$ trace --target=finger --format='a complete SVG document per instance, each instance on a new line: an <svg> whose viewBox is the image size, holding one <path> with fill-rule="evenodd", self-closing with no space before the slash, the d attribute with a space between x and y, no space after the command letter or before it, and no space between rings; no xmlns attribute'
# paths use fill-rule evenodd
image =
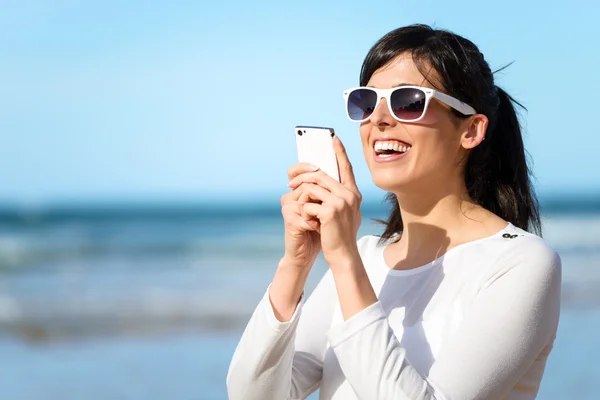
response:
<svg viewBox="0 0 600 400"><path fill-rule="evenodd" d="M318 200L312 198L311 194L307 192L302 192L300 196L297 201L297 204L299 204L301 208L304 204L312 202L322 203L322 201Z"/></svg>
<svg viewBox="0 0 600 400"><path fill-rule="evenodd" d="M304 183L299 187L294 190L302 192L297 201L300 204L304 204L312 202L329 202L334 201L339 198L333 195L332 193L318 185L309 183Z"/></svg>
<svg viewBox="0 0 600 400"><path fill-rule="evenodd" d="M343 185L350 189L354 191L358 191L352 166L344 146L338 136L334 136L334 148L336 155L338 163L338 167L340 172L340 180Z"/></svg>
<svg viewBox="0 0 600 400"><path fill-rule="evenodd" d="M294 193L294 191L291 191L281 196L280 201L280 203L282 207L295 202L298 198L300 194L298 193Z"/></svg>
<svg viewBox="0 0 600 400"><path fill-rule="evenodd" d="M324 205L315 203L307 203L303 205L302 214L302 218L306 220L316 220L320 222L320 220L319 216L322 214L325 207Z"/></svg>
<svg viewBox="0 0 600 400"><path fill-rule="evenodd" d="M320 232L320 222L316 219L311 217L305 213L303 213L303 205L296 202L288 205L282 209L282 213L286 222L290 228L294 228L298 227L304 231L313 231Z"/></svg>
<svg viewBox="0 0 600 400"><path fill-rule="evenodd" d="M319 224L317 220L311 219L304 219L302 216L302 206L298 204L294 203L295 204L289 204L283 207L282 208L282 213L285 222L288 226L293 227L298 227L302 230L307 231L315 231L319 228Z"/></svg>
<svg viewBox="0 0 600 400"><path fill-rule="evenodd" d="M323 171L320 170L315 172L305 173L297 176L288 183L288 187L293 189L298 187L303 183L317 184L318 185L336 195L342 195L343 192L347 190L347 189L333 178Z"/></svg>
<svg viewBox="0 0 600 400"><path fill-rule="evenodd" d="M280 200L281 206L288 204L297 202L298 198L301 196L302 192L301 190L297 190L297 188L288 192L281 196Z"/></svg>
<svg viewBox="0 0 600 400"><path fill-rule="evenodd" d="M352 190L347 188L321 170L316 172L303 174L293 179L288 185L293 188L299 188L304 185L317 185L327 190L337 197L344 200L351 207L361 203L362 197L358 189Z"/></svg>
<svg viewBox="0 0 600 400"><path fill-rule="evenodd" d="M323 206L322 204L314 203L307 203L302 206L301 217L306 221L319 221L318 216Z"/></svg>
<svg viewBox="0 0 600 400"><path fill-rule="evenodd" d="M314 172L320 169L316 166L312 164L308 163L297 163L289 168L287 172L288 173L288 177L290 180L303 173L310 172Z"/></svg>
<svg viewBox="0 0 600 400"><path fill-rule="evenodd" d="M298 216L295 218L299 218L303 222L300 224L307 226L311 228L310 230L316 231L320 233L320 221L316 218L312 217L305 212L304 209L304 204L298 204L298 208L299 212Z"/></svg>

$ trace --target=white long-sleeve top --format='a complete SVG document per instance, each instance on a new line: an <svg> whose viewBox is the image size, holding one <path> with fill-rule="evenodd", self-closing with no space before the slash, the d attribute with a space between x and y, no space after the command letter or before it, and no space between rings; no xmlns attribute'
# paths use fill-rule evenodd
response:
<svg viewBox="0 0 600 400"><path fill-rule="evenodd" d="M359 251L370 281L378 296L378 301L347 320L343 320L332 273L327 272L305 303L303 297L290 321L280 323L274 315L268 289L252 315L233 356L227 378L229 400L270 400L303 399L320 387L319 400L418 400L435 399L442 400L495 399L523 400L535 398L557 330L560 304L561 264L559 255L542 239L510 224L495 235L454 247L433 262L411 270L393 270L386 264L383 254L386 243L380 245L376 236L364 236L358 242Z"/></svg>

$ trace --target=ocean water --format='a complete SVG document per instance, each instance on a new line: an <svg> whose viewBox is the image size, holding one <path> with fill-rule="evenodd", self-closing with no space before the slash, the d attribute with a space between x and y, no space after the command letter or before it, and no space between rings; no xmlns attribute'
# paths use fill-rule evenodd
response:
<svg viewBox="0 0 600 400"><path fill-rule="evenodd" d="M225 374L238 339L253 309L269 283L282 252L282 222L277 206L266 204L249 207L206 206L193 208L180 206L141 208L124 207L68 208L32 211L0 210L0 398L9 400L70 399L226 399ZM596 399L594 379L600 375L600 366L596 361L600 356L600 209L594 205L571 202L555 202L544 207L545 238L559 251L563 261L563 305L558 337L546 371L539 399ZM385 208L376 204L364 207L364 219L359 235L381 233L381 227L368 218L385 217ZM307 291L311 290L328 267L320 258L310 275Z"/></svg>

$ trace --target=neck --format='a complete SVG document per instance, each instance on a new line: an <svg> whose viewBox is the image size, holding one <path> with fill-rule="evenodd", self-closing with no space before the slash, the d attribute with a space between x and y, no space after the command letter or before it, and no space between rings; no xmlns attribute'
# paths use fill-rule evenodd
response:
<svg viewBox="0 0 600 400"><path fill-rule="evenodd" d="M411 242L411 247L418 249L428 244L432 244L441 240L447 240L465 228L469 223L480 219L481 208L476 205L469 196L464 183L455 181L444 184L438 182L428 185L428 188L421 187L396 193L404 226L401 241L405 243Z"/></svg>

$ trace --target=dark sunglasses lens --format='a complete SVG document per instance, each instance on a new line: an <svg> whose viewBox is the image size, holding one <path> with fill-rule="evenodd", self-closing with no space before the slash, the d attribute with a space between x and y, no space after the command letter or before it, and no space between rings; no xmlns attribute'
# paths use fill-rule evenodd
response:
<svg viewBox="0 0 600 400"><path fill-rule="evenodd" d="M377 94L373 90L365 89L357 89L350 93L347 103L348 114L351 120L360 121L370 117L374 110L377 103Z"/></svg>
<svg viewBox="0 0 600 400"><path fill-rule="evenodd" d="M391 96L391 104L394 114L400 119L409 121L418 119L423 113L425 108L426 96L422 90L414 88L399 88L393 92Z"/></svg>

